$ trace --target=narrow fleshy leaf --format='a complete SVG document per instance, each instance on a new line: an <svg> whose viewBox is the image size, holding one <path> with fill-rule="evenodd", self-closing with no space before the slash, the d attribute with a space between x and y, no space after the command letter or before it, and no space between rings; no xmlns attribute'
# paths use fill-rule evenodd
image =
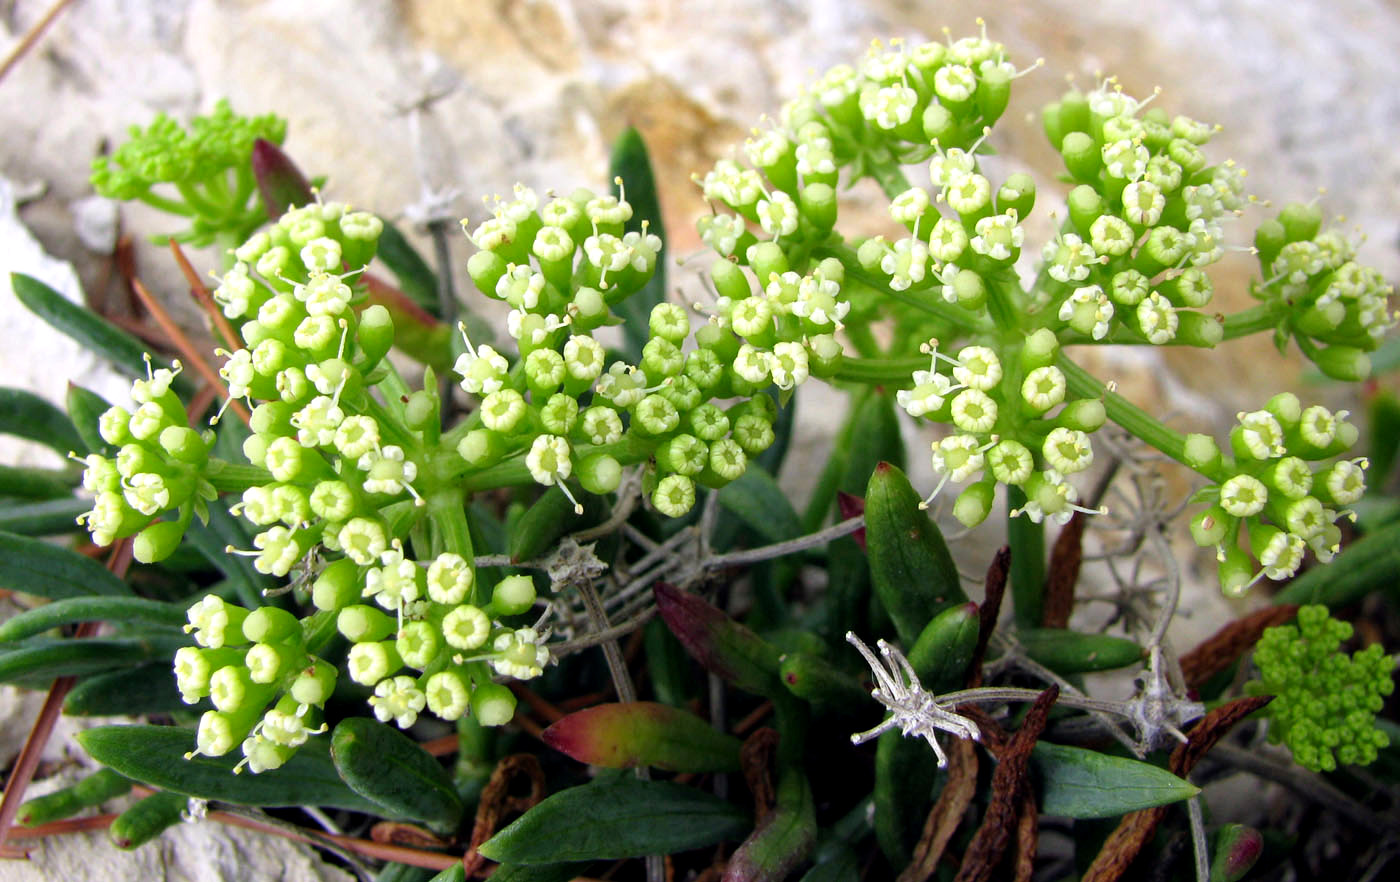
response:
<svg viewBox="0 0 1400 882"><path fill-rule="evenodd" d="M67 415L46 400L26 390L10 387L0 387L0 434L10 434L44 444L62 456L72 451L85 454L87 446Z"/></svg>
<svg viewBox="0 0 1400 882"><path fill-rule="evenodd" d="M628 358L634 362L640 360L642 348L649 338L649 319L652 308L665 299L667 279L666 271L667 255L664 245L666 237L656 184L647 149L639 131L629 126L614 142L610 159L610 177L621 178L626 198L634 210L626 226L628 232L644 230L661 238L664 247L658 252L654 274L641 289L616 306L615 311L624 321L623 330ZM622 195L614 183L615 195Z"/></svg>
<svg viewBox="0 0 1400 882"><path fill-rule="evenodd" d="M699 717L684 710L653 702L605 703L573 713L547 727L540 737L545 743L581 762L612 768L628 768L645 765L676 772L739 771L740 740L716 730Z"/></svg>
<svg viewBox="0 0 1400 882"><path fill-rule="evenodd" d="M78 733L75 738L95 760L127 777L153 787L201 798L253 806L281 806L316 805L382 815L385 810L351 790L339 777L327 753L324 739L311 739L281 768L257 774L231 774L238 757L234 755L212 758L198 755L186 760L183 755L195 748L195 731L185 728L135 725L98 727Z"/></svg>
<svg viewBox="0 0 1400 882"><path fill-rule="evenodd" d="M745 834L752 823L748 815L729 802L694 788L670 782L641 781L626 773L614 773L582 786L570 788L550 796L483 844L478 853L499 863L528 865L604 859L620 859L698 849Z"/></svg>
<svg viewBox="0 0 1400 882"><path fill-rule="evenodd" d="M1093 818L1112 817L1189 798L1199 792L1199 788L1164 769L1141 761L1108 755L1092 750L1041 742L1032 750L1032 762L1039 775L1042 814L1074 818Z"/></svg>
<svg viewBox="0 0 1400 882"><path fill-rule="evenodd" d="M56 545L14 534L0 533L0 588L43 597L54 600L97 595L114 596L131 596L131 588L96 561Z"/></svg>
<svg viewBox="0 0 1400 882"><path fill-rule="evenodd" d="M298 167L279 146L265 139L259 138L254 142L251 157L251 165L263 206L269 219L275 221L290 208L308 204L316 199L307 180Z"/></svg>
<svg viewBox="0 0 1400 882"><path fill-rule="evenodd" d="M24 612L0 624L0 643L22 640L61 625L87 621L141 622L179 627L186 622L186 612L180 605L135 597L75 597L62 599Z"/></svg>
<svg viewBox="0 0 1400 882"><path fill-rule="evenodd" d="M375 720L362 717L351 717L337 725L331 736L331 755L337 771L353 791L399 815L426 823L438 830L454 832L466 810L453 787L450 775L442 765L415 742L399 731Z"/></svg>
<svg viewBox="0 0 1400 882"><path fill-rule="evenodd" d="M779 679L780 653L776 648L750 630L698 596L662 582L654 589L660 615L684 647L704 668L743 690L772 698L785 692Z"/></svg>
<svg viewBox="0 0 1400 882"><path fill-rule="evenodd" d="M132 377L144 377L146 364L143 358L146 348L137 338L109 323L92 312L73 303L41 280L21 273L11 273L11 282L17 299L27 308L53 327L112 363L125 374ZM183 388L188 385L183 381L178 379L176 384Z"/></svg>
<svg viewBox="0 0 1400 882"><path fill-rule="evenodd" d="M880 463L872 474L866 495L866 541L874 592L894 623L900 639L905 646L911 646L928 623L941 611L953 605L966 602L954 563L940 532L920 503L920 498L903 472L889 463Z"/></svg>
<svg viewBox="0 0 1400 882"><path fill-rule="evenodd" d="M775 806L731 857L722 882L781 882L800 864L805 861L815 844L817 831L814 802L810 786L804 773L797 768L784 768L780 776Z"/></svg>
<svg viewBox="0 0 1400 882"><path fill-rule="evenodd" d="M719 503L724 509L737 517L766 542L781 542L801 535L801 522L788 499L771 475L751 462L743 475L719 490Z"/></svg>
<svg viewBox="0 0 1400 882"><path fill-rule="evenodd" d="M1264 843L1261 833L1255 828L1240 824L1226 824L1217 834L1209 882L1237 882L1249 872L1262 854Z"/></svg>

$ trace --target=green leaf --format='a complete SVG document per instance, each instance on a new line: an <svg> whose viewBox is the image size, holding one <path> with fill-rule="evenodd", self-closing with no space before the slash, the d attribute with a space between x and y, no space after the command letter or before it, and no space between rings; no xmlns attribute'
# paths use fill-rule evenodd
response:
<svg viewBox="0 0 1400 882"><path fill-rule="evenodd" d="M53 469L30 467L19 467L0 464L0 497L7 497L36 500L47 500L70 497L77 483L77 477L73 472Z"/></svg>
<svg viewBox="0 0 1400 882"><path fill-rule="evenodd" d="M743 475L719 490L719 502L722 507L736 516L767 542L778 542L794 538L802 534L802 525L790 502L771 475L755 464L751 462Z"/></svg>
<svg viewBox="0 0 1400 882"><path fill-rule="evenodd" d="M11 281L15 294L22 304L50 325L90 350L112 362L119 370L131 377L145 377L146 364L143 358L146 348L137 338L99 317L93 312L75 304L40 280L22 273L11 273Z"/></svg>
<svg viewBox="0 0 1400 882"><path fill-rule="evenodd" d="M169 659L179 647L190 642L182 636L178 637L116 638L35 638L12 645L0 654L0 682L17 682L30 685L65 676L81 676L137 664L157 658Z"/></svg>
<svg viewBox="0 0 1400 882"><path fill-rule="evenodd" d="M69 382L66 400L68 418L88 452L95 452L111 457L115 456L116 448L105 441L101 436L99 430L99 418L111 405L103 397L94 392Z"/></svg>
<svg viewBox="0 0 1400 882"><path fill-rule="evenodd" d="M784 767L780 773L775 807L730 858L724 878L730 882L780 882L805 860L816 843L817 828L813 798L806 775L798 768Z"/></svg>
<svg viewBox="0 0 1400 882"><path fill-rule="evenodd" d="M1030 658L1058 673L1066 675L1117 669L1143 660L1144 650L1132 640L1108 634L1084 633L1054 628L1022 628L1017 631L1016 638Z"/></svg>
<svg viewBox="0 0 1400 882"><path fill-rule="evenodd" d="M231 755L215 758L197 755L185 760L184 755L195 747L195 732L186 728L136 725L95 727L74 736L91 757L120 774L147 785L195 797L251 806L282 806L313 805L347 809L379 816L383 814L382 808L353 792L340 780L325 748L325 739L311 739L281 768L257 774L231 774L238 757Z"/></svg>
<svg viewBox="0 0 1400 882"><path fill-rule="evenodd" d="M186 613L184 608L175 604L135 597L77 597L62 599L24 612L0 624L0 643L22 640L61 625L85 621L142 622L180 627L186 623Z"/></svg>
<svg viewBox="0 0 1400 882"><path fill-rule="evenodd" d="M737 738L715 730L707 722L687 711L654 702L627 702L602 704L569 714L548 727L540 736L545 743L581 762L612 768L629 768L646 765L677 772L739 771L741 742Z"/></svg>
<svg viewBox="0 0 1400 882"><path fill-rule="evenodd" d="M537 865L505 864L498 867L491 877L499 882L569 882L582 874L587 862L559 863ZM462 882L459 876L454 882Z"/></svg>
<svg viewBox="0 0 1400 882"><path fill-rule="evenodd" d="M1184 800L1199 793L1199 788L1164 769L1138 760L1106 755L1092 750L1040 742L1034 746L1031 757L1033 766L1040 779L1041 813L1048 815L1073 818L1104 818Z"/></svg>
<svg viewBox="0 0 1400 882"><path fill-rule="evenodd" d="M456 831L465 809L454 788L450 776L441 764L406 735L373 719L358 717L345 719L337 725L331 736L331 754L335 767L346 784L357 793L399 815L426 823L438 830Z"/></svg>
<svg viewBox="0 0 1400 882"><path fill-rule="evenodd" d="M46 400L26 390L10 387L0 387L0 433L9 434L35 441L49 447L64 457L71 451L81 454L87 452L88 446L65 413Z"/></svg>
<svg viewBox="0 0 1400 882"><path fill-rule="evenodd" d="M623 772L553 794L482 845L479 853L500 863L543 864L601 859L618 859L671 853L710 846L722 840L735 838L747 832L751 823L747 814L731 804L701 790L670 782L641 781Z"/></svg>
<svg viewBox="0 0 1400 882"><path fill-rule="evenodd" d="M614 142L610 162L610 178L622 177L626 197L633 209L632 217L626 224L626 231L640 231L645 221L648 231L667 241L652 168L644 142L635 128L629 127ZM665 299L667 250L664 245L658 254L654 274L641 289L613 308L624 321L623 330L628 362L636 363L640 360L642 348L650 337L649 322L652 308ZM618 195L615 183L614 194Z"/></svg>
<svg viewBox="0 0 1400 882"><path fill-rule="evenodd" d="M436 273L394 224L384 219L383 229L379 237L376 255L394 274L400 290L422 308L439 318L438 280Z"/></svg>
<svg viewBox="0 0 1400 882"><path fill-rule="evenodd" d="M940 531L920 505L921 499L903 472L889 463L881 463L872 473L866 496L866 541L874 593L895 624L901 643L912 646L928 623L943 610L966 601L954 564Z"/></svg>
<svg viewBox="0 0 1400 882"><path fill-rule="evenodd" d="M77 517L91 509L92 504L90 500L72 497L34 502L25 502L0 506L0 533L8 533L25 536L48 536L75 532L82 528L75 522Z"/></svg>
<svg viewBox="0 0 1400 882"><path fill-rule="evenodd" d="M170 659L162 660L123 670L97 674L86 678L75 685L64 700L63 711L66 716L137 716L186 710L190 707L182 699L176 685Z"/></svg>
<svg viewBox="0 0 1400 882"><path fill-rule="evenodd" d="M0 533L0 587L55 600L96 595L113 596L131 595L131 588L96 561L56 545L9 533Z"/></svg>

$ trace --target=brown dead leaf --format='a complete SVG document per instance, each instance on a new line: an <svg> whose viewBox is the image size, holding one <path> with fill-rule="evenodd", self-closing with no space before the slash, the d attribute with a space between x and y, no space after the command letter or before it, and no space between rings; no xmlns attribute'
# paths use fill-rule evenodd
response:
<svg viewBox="0 0 1400 882"><path fill-rule="evenodd" d="M1083 557L1082 541L1086 520L1084 512L1076 512L1061 529L1057 537L1050 557L1042 610L1042 626L1049 628L1066 628L1074 605L1075 592Z"/></svg>
<svg viewBox="0 0 1400 882"><path fill-rule="evenodd" d="M779 733L773 728L765 727L757 730L746 739L741 749L741 768L747 785L754 799L756 825L762 822L772 810L776 800L776 788L774 762L779 742Z"/></svg>
<svg viewBox="0 0 1400 882"><path fill-rule="evenodd" d="M1031 882L1034 865L1034 861L1038 848L1038 810L1035 796L1028 784L1023 792L1017 815L1017 831L1014 854L1014 871L1013 882Z"/></svg>
<svg viewBox="0 0 1400 882"><path fill-rule="evenodd" d="M1004 546L997 551L987 572L983 602L979 608L979 633L978 642L969 668L968 687L975 688L981 685L983 660L989 639L996 625L1010 572L1011 552L1009 546Z"/></svg>
<svg viewBox="0 0 1400 882"><path fill-rule="evenodd" d="M1017 828L1017 813L1025 795L1029 790L1028 767L1031 751L1046 726L1049 711L1059 696L1059 686L1053 685L1040 694L1027 713L1022 725L1008 740L992 778L992 795L983 821L966 850L955 882L987 882L1001 862Z"/></svg>
<svg viewBox="0 0 1400 882"><path fill-rule="evenodd" d="M496 833L503 817L509 813L523 813L538 804L544 797L545 777L537 758L530 754L515 754L503 758L497 765L482 791L468 849L462 857L466 877L471 878L481 871L486 860L476 850ZM511 795L512 785L522 779L529 783L529 793L524 796Z"/></svg>
<svg viewBox="0 0 1400 882"><path fill-rule="evenodd" d="M373 825L370 832L370 840L384 844L397 845L413 848L433 850L446 848L450 843L421 827L409 823L394 821L382 821Z"/></svg>
<svg viewBox="0 0 1400 882"><path fill-rule="evenodd" d="M923 882L933 875L949 841L959 825L975 794L978 774L978 759L974 745L968 739L953 739L948 749L949 760L948 778L935 804L927 818L910 863L899 876L897 882Z"/></svg>
<svg viewBox="0 0 1400 882"><path fill-rule="evenodd" d="M1117 882L1129 868L1141 850L1152 838L1167 809L1166 805L1127 814L1104 843L1094 861L1083 877L1081 882ZM1169 766L1173 773L1185 778L1200 759L1239 721L1270 702L1273 696L1251 696L1234 700L1207 713L1189 730L1187 743L1179 746L1173 751Z"/></svg>
<svg viewBox="0 0 1400 882"><path fill-rule="evenodd" d="M1254 646L1267 628L1283 624L1295 617L1297 605L1278 605L1264 608L1229 623L1179 659L1186 687L1193 689L1199 688L1211 678L1228 667Z"/></svg>

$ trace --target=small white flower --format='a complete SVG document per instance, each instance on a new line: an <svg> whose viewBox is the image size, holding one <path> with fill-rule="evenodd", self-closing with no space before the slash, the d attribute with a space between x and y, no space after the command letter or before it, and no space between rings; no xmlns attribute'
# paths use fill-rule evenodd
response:
<svg viewBox="0 0 1400 882"><path fill-rule="evenodd" d="M417 467L413 461L407 460L401 447L394 445L388 445L377 451L370 451L359 459L357 467L366 473L363 486L367 493L395 495L404 491L417 476Z"/></svg>
<svg viewBox="0 0 1400 882"><path fill-rule="evenodd" d="M418 714L426 705L426 695L417 688L415 678L406 675L402 675L380 681L375 688L375 695L368 699L377 719L384 723L392 719L400 728L407 729L416 722Z"/></svg>
<svg viewBox="0 0 1400 882"><path fill-rule="evenodd" d="M488 395L501 389L510 368L505 357L488 345L483 344L459 355L454 365L453 371L462 377L461 386L465 392L475 395Z"/></svg>
<svg viewBox="0 0 1400 882"><path fill-rule="evenodd" d="M548 486L565 481L572 474L571 450L567 440L562 437L554 435L540 435L534 441L526 458L526 464L531 475L537 483Z"/></svg>
<svg viewBox="0 0 1400 882"><path fill-rule="evenodd" d="M807 351L800 342L781 342L775 345L770 361L770 371L774 384L783 390L789 390L805 381L809 375L809 363Z"/></svg>
<svg viewBox="0 0 1400 882"><path fill-rule="evenodd" d="M959 484L982 471L984 464L984 455L978 444L978 439L970 435L960 434L946 437L932 444L932 468L936 475L947 475L949 480Z"/></svg>
<svg viewBox="0 0 1400 882"><path fill-rule="evenodd" d="M797 230L799 213L796 205L788 194L782 191L775 191L770 197L759 201L757 207L757 212L760 225L764 231L775 238L792 234Z"/></svg>
<svg viewBox="0 0 1400 882"><path fill-rule="evenodd" d="M863 117L881 129L892 130L910 121L918 102L918 97L914 90L902 85L893 85L881 87L871 84L862 90L859 97L859 105Z"/></svg>
<svg viewBox="0 0 1400 882"><path fill-rule="evenodd" d="M951 380L947 376L930 371L915 371L913 375L914 388L896 391L897 404L916 419L942 407L947 396L953 389Z"/></svg>
<svg viewBox="0 0 1400 882"><path fill-rule="evenodd" d="M952 399L951 414L953 425L965 432L979 434L989 433L995 427L998 411L997 403L981 390L968 388L960 392Z"/></svg>
<svg viewBox="0 0 1400 882"><path fill-rule="evenodd" d="M1024 230L1019 224L1014 212L979 219L975 226L975 236L969 241L973 250L994 260L1002 261L1011 259L1014 250L1021 247L1024 237Z"/></svg>

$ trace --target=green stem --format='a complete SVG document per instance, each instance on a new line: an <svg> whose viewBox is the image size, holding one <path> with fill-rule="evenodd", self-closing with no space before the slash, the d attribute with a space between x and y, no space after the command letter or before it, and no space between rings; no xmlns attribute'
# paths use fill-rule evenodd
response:
<svg viewBox="0 0 1400 882"><path fill-rule="evenodd" d="M474 554L465 512L465 495L460 487L448 486L434 492L427 497L428 518L430 527L430 546L434 556L446 552L455 553L470 561Z"/></svg>
<svg viewBox="0 0 1400 882"><path fill-rule="evenodd" d="M1019 283L1015 281L1014 275L998 274L982 274L987 288L987 304L988 312L998 329L1019 337L1021 328L1021 317L1024 313L1019 304Z"/></svg>
<svg viewBox="0 0 1400 882"><path fill-rule="evenodd" d="M854 281L864 285L880 295L889 297L919 309L970 333L984 332L991 329L986 323L976 321L970 313L958 307L944 302L929 289L922 291L894 291L882 280L864 269L857 260L855 251L845 246L835 247L824 247L814 251L814 258L834 257L841 262L848 282Z"/></svg>
<svg viewBox="0 0 1400 882"><path fill-rule="evenodd" d="M930 363L929 356L915 356L911 357L882 359L868 358L856 358L844 359L834 375L834 379L873 385L907 385L912 382L911 377L914 371L926 369Z"/></svg>
<svg viewBox="0 0 1400 882"><path fill-rule="evenodd" d="M251 487L265 485L273 482L272 476L266 469L249 464L233 463L218 459L210 459L211 470L205 472L205 477L218 493L241 493Z"/></svg>
<svg viewBox="0 0 1400 882"><path fill-rule="evenodd" d="M142 202L167 213L183 217L189 217L195 214L194 209L184 203L148 191L136 197Z"/></svg>
<svg viewBox="0 0 1400 882"><path fill-rule="evenodd" d="M1056 363L1066 377L1069 395L1074 398L1097 398L1103 401L1108 418L1137 438L1173 459L1190 467L1184 455L1186 436L1169 428L1123 397L1107 389L1099 380L1061 353Z"/></svg>
<svg viewBox="0 0 1400 882"><path fill-rule="evenodd" d="M889 157L884 157L879 160L872 159L867 163L871 177L875 179L887 197L891 200L910 189L910 184L898 162Z"/></svg>
<svg viewBox="0 0 1400 882"><path fill-rule="evenodd" d="M518 486L528 486L535 483L525 463L526 454L522 452L510 459L485 469L461 476L459 486L468 494L496 488ZM603 453L613 456L623 466L636 464L644 461L652 455L659 441L652 439L640 438L629 435L614 443L603 445L581 445L574 449L574 460L578 461L594 453Z"/></svg>
<svg viewBox="0 0 1400 882"><path fill-rule="evenodd" d="M1288 313L1288 306L1280 301L1262 303L1226 317L1222 323L1224 331L1223 339L1228 340L1260 332L1273 330Z"/></svg>
<svg viewBox="0 0 1400 882"><path fill-rule="evenodd" d="M1015 620L1019 627L1040 627L1042 620L1045 577L1045 548L1044 525L1033 521L1025 515L1007 517L1008 541L1011 550L1010 578ZM1009 485L1007 489L1007 512L1018 510L1026 504L1027 498L1019 486Z"/></svg>

